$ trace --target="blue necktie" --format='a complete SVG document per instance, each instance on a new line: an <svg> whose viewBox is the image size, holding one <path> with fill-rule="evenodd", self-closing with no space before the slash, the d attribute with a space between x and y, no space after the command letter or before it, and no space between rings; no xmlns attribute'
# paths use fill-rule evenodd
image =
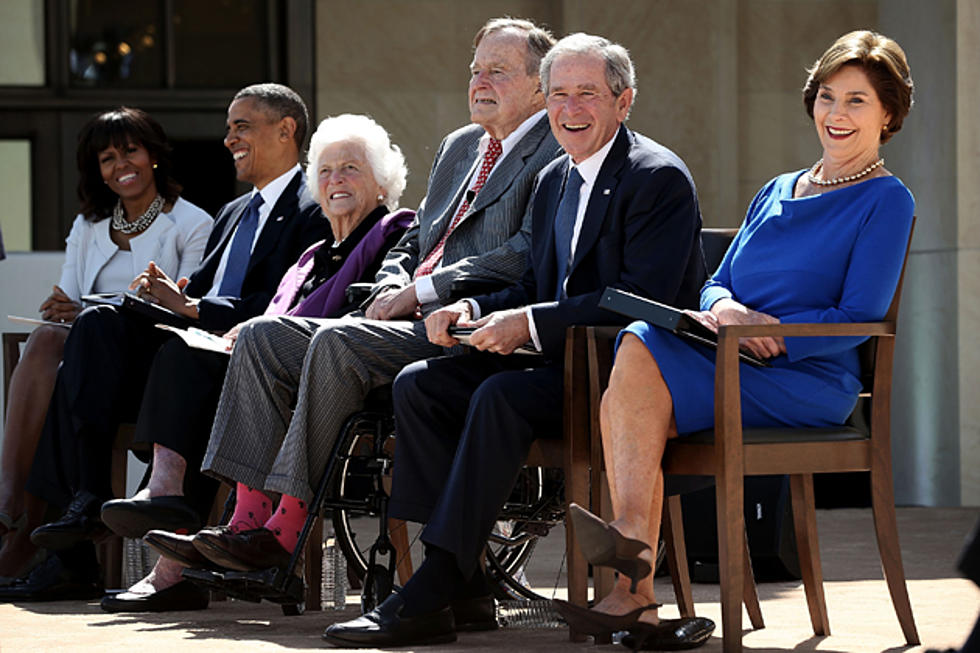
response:
<svg viewBox="0 0 980 653"><path fill-rule="evenodd" d="M219 289L219 296L240 296L242 286L247 270L252 248L252 243L257 229L259 217L259 208L264 201L260 193L256 192L246 208L240 220L232 243L224 273Z"/></svg>
<svg viewBox="0 0 980 653"><path fill-rule="evenodd" d="M580 190L583 180L577 169L573 167L569 173L561 199L559 203L554 224L555 246L557 265L557 287L555 295L555 300L560 300L564 295L563 288L565 279L571 260L571 244L579 202Z"/></svg>

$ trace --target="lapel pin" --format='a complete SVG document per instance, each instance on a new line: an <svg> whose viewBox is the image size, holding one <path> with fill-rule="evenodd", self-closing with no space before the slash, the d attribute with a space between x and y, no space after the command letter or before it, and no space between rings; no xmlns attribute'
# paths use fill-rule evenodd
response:
<svg viewBox="0 0 980 653"><path fill-rule="evenodd" d="M276 222L281 222L284 218L284 216L279 216L276 218ZM607 192L608 194L608 191Z"/></svg>
<svg viewBox="0 0 980 653"><path fill-rule="evenodd" d="M611 191L608 188L603 190L603 195L609 195Z"/></svg>

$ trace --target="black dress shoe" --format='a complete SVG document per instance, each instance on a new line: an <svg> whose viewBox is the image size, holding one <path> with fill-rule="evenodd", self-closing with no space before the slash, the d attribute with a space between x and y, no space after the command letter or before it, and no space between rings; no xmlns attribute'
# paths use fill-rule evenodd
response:
<svg viewBox="0 0 980 653"><path fill-rule="evenodd" d="M188 535L178 534L161 530L151 530L143 536L143 541L163 556L176 561L189 568L210 568L215 566L193 546L193 539L196 535Z"/></svg>
<svg viewBox="0 0 980 653"><path fill-rule="evenodd" d="M201 525L198 514L186 501L183 496L162 496L145 499L118 499L106 502L101 509L101 518L107 527L120 536L137 539L143 537L148 531L156 529L185 534L197 532Z"/></svg>
<svg viewBox="0 0 980 653"><path fill-rule="evenodd" d="M274 567L287 568L291 558L291 553L285 550L270 529L259 528L237 533L226 530L221 531L207 530L200 531L192 540L194 546L202 555L215 564L225 568L237 571L252 571Z"/></svg>
<svg viewBox="0 0 980 653"><path fill-rule="evenodd" d="M41 564L34 568L26 578L16 580L13 584L0 588L0 601L4 602L73 600L97 598L103 594L102 586L92 577L91 572L86 573L65 568L61 559L56 556L50 556Z"/></svg>
<svg viewBox="0 0 980 653"><path fill-rule="evenodd" d="M135 594L128 591L103 597L101 604L103 610L110 613L125 612L161 612L195 610L201 610L207 608L209 603L209 593L199 588L189 581L184 580L170 587L148 594Z"/></svg>
<svg viewBox="0 0 980 653"><path fill-rule="evenodd" d="M59 520L40 526L31 533L31 541L38 547L53 550L66 549L85 539L97 539L107 534L107 530L100 518L100 510L102 502L98 497L88 491L80 491L74 495L65 513Z"/></svg>
<svg viewBox="0 0 980 653"><path fill-rule="evenodd" d="M425 645L453 642L457 640L454 624L452 610L447 606L435 612L408 618L400 616L405 600L398 594L392 594L380 605L370 612L354 620L329 626L323 634L323 639L337 647L370 648L380 648L400 646Z"/></svg>
<svg viewBox="0 0 980 653"><path fill-rule="evenodd" d="M666 651L683 650L696 648L704 644L711 636L715 628L715 624L712 620L702 617L691 617L678 619L662 620L656 625L639 624L630 630L629 634L624 637L621 642L625 646L633 650L645 650Z"/></svg>
<svg viewBox="0 0 980 653"><path fill-rule="evenodd" d="M494 630L498 628L498 623L496 617L496 605L492 595L455 600L450 603L450 608L453 614L456 632Z"/></svg>

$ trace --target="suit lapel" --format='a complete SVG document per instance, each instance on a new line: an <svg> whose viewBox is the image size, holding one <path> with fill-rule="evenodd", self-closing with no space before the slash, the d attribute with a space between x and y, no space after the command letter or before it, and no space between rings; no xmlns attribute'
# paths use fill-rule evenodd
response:
<svg viewBox="0 0 980 653"><path fill-rule="evenodd" d="M576 247L573 259L568 271L569 278L577 266L594 245L597 239L619 182L619 174L625 162L631 143L630 133L621 125L614 143L601 167L591 192Z"/></svg>
<svg viewBox="0 0 980 653"><path fill-rule="evenodd" d="M442 237L451 220L455 215L463 194L468 186L469 179L475 173L480 161L478 157L471 156L466 158L460 158L455 164L453 170L452 186L455 190L449 203L439 216L435 218L428 230L422 230L420 244L420 260L428 255ZM474 148L478 152L478 147Z"/></svg>
<svg viewBox="0 0 980 653"><path fill-rule="evenodd" d="M491 174L484 188L476 195L468 213L475 213L496 201L512 184L526 164L526 159L535 153L545 135L550 129L547 116L542 116L539 120L515 145L514 151L505 156L498 164Z"/></svg>
<svg viewBox="0 0 980 653"><path fill-rule="evenodd" d="M236 200L237 206L229 211L232 215L223 224L222 231L216 245L207 255L199 267L201 274L199 283L210 288L222 255L234 230L247 206L250 195L244 195ZM191 280L195 281L199 280L196 272Z"/></svg>

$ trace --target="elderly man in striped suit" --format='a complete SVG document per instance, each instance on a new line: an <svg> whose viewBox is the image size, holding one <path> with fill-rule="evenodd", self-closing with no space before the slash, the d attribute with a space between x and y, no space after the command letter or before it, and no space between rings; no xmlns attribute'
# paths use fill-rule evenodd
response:
<svg viewBox="0 0 980 653"><path fill-rule="evenodd" d="M509 282L520 278L527 262L528 232L525 209L536 173L561 153L549 127L538 77L539 63L555 41L548 32L525 20L493 19L476 34L468 101L473 124L449 134L440 146L430 174L426 196L415 222L388 256L376 280L375 297L363 316L332 320L274 317L253 319L242 328L234 348L203 467L204 471L237 484L237 507L227 528L205 529L193 537L151 532L146 539L163 553L178 558L198 552L223 567L248 570L288 564L316 484L325 469L332 446L346 418L360 408L370 389L389 383L402 368L413 361L443 354L445 349L428 341L422 317L448 302L452 282L465 276ZM281 494L273 526L263 528L276 501L265 493Z"/></svg>

